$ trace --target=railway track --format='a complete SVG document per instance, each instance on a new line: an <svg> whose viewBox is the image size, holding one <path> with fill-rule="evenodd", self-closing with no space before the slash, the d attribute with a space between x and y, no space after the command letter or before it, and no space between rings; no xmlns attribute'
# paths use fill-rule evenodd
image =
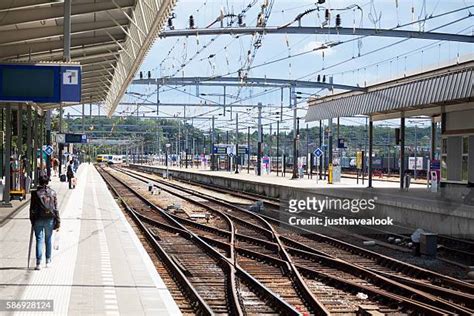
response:
<svg viewBox="0 0 474 316"><path fill-rule="evenodd" d="M457 289L450 289L456 286L473 290L469 285L454 279L444 278L450 286L446 287L431 284L430 277L434 276L427 271L396 261L382 262L367 257L367 253L356 254L340 246L325 242L315 247L308 246L308 240L302 241L297 239L286 229L273 229L270 223L271 219L265 219L240 208L209 197L197 192L168 183L161 183L156 179L140 176L136 173L120 171L135 179L143 182L156 181L161 189L181 197L197 196L201 199L207 199L203 206L207 206L210 210L215 212L217 203L226 209L226 215L246 228L236 234L237 240L235 246L238 253L243 253L257 258L261 261L269 261L283 269L290 262L294 270L299 276L303 276L300 281L313 296L320 293L314 285L323 280L339 285L332 290L349 289L363 291L382 297L386 300L392 300L402 301L405 307L430 313L447 312L468 315L472 313L472 295L463 293ZM382 305L378 308L388 313L397 311L388 305ZM214 231L204 237L211 239L213 234L219 234ZM260 245L260 247L249 248L247 244ZM393 269L394 263L403 269ZM440 297L448 297L455 303L446 300ZM255 264L252 260L249 264L249 269ZM438 293L439 298L428 293ZM333 312L337 312L337 308L331 307ZM330 306L329 301L325 299L326 305ZM249 234L249 230L254 230L254 234ZM317 304L325 306L320 300ZM261 247L268 248L263 252ZM387 292L389 288L394 294ZM207 230L202 227L196 229ZM345 301L350 303L350 298ZM327 252L316 250L322 249ZM417 275L418 279L412 275Z"/></svg>
<svg viewBox="0 0 474 316"><path fill-rule="evenodd" d="M119 198L121 202L145 235L156 253L166 267L168 273L178 285L192 310L197 314L204 315L225 314L236 315L264 313L269 314L297 315L301 313L272 292L244 270L233 263L234 251L228 248L227 257L212 247L205 241L167 214L165 210L159 208L116 176L99 169L102 176L109 186Z"/></svg>
<svg viewBox="0 0 474 316"><path fill-rule="evenodd" d="M412 252L412 242L410 236L413 231L402 226L396 225L392 227L381 228L364 226L363 228L358 226L349 226L342 228L329 227L325 228L324 233L337 237L341 237L350 233L351 237L363 240L377 240L379 245L399 251L407 253ZM443 235L437 235L438 251L438 259L460 267L465 270L474 265L474 241ZM195 185L224 194L228 194L253 201L259 200L263 202L267 212L271 212L279 216L282 202L278 199L247 192L246 193L233 191L223 188L195 182L179 180L181 182ZM326 210L325 213L335 217L343 215L351 218L351 214L337 212L337 211ZM309 216L314 216L324 218L324 216L316 213L302 212L301 214Z"/></svg>

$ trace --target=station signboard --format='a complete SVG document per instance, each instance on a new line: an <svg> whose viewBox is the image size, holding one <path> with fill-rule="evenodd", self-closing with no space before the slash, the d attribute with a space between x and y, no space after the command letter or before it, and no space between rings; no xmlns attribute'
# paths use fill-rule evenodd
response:
<svg viewBox="0 0 474 316"><path fill-rule="evenodd" d="M345 145L345 140L341 138L340 137L337 141L337 148L340 149L346 149L347 147Z"/></svg>
<svg viewBox="0 0 474 316"><path fill-rule="evenodd" d="M68 133L64 134L57 134L56 136L56 140L58 143L71 144L75 143L84 144L88 143L87 135L85 134L77 134Z"/></svg>
<svg viewBox="0 0 474 316"><path fill-rule="evenodd" d="M213 149L213 154L218 155L227 155L232 152L233 153L235 154L235 145L229 144L214 144Z"/></svg>
<svg viewBox="0 0 474 316"><path fill-rule="evenodd" d="M239 145L238 152L239 155L243 155L243 154L247 155L249 152L248 147L245 145Z"/></svg>
<svg viewBox="0 0 474 316"><path fill-rule="evenodd" d="M416 169L418 170L422 170L423 168L423 157L409 157L408 162L408 169L410 170L414 170L415 168L415 160L416 162Z"/></svg>
<svg viewBox="0 0 474 316"><path fill-rule="evenodd" d="M24 102L47 103L77 103L81 101L81 65L51 64L0 64L0 102Z"/></svg>
<svg viewBox="0 0 474 316"><path fill-rule="evenodd" d="M220 155L227 155L227 145L219 144L215 145L214 144L213 150L213 154Z"/></svg>

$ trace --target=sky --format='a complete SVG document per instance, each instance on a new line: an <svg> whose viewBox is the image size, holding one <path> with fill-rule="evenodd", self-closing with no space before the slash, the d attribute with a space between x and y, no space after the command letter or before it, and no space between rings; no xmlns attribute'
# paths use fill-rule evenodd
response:
<svg viewBox="0 0 474 316"><path fill-rule="evenodd" d="M256 51L248 77L262 77L284 79L298 79L316 81L317 75L331 77L334 83L363 86L383 81L461 61L472 60L474 55L474 44L413 39L370 37L357 40L355 36L329 35L318 35L268 34L263 37L261 46ZM327 0L318 12L309 14L302 19L302 26L321 26L324 20L324 7L332 10L330 26L335 25L335 14L340 13L342 26L354 28L392 28L426 18L425 22L412 24L398 29L421 31L430 31L474 35L474 25L474 7L436 18L432 17L454 10L474 6L474 0L383 0L363 1ZM217 36L197 36L157 39L140 69L146 75L151 70L152 77L233 76L246 62L249 50L253 51L252 36L221 35ZM269 0L179 0L173 11L173 24L176 29L188 28L189 15L193 15L196 27L205 27L215 20L222 12L238 14L247 8L250 2L255 4L244 14L244 22L249 26L255 26L262 4ZM257 108L233 108L232 119L229 110L223 115L222 109L203 107L186 107L186 117L196 117L192 121L193 125L205 129L210 129L210 116L215 115L217 121L216 127L233 130L235 113L239 111L239 122L242 128L256 127ZM280 106L281 90L243 87L227 89L226 103L251 104L263 103L264 125L275 121L275 108ZM223 87L200 87L198 92L195 86L164 87L160 88L160 103L186 103L223 102ZM299 14L308 9L316 8L315 1L287 1L275 0L267 24L269 26L280 26L292 21ZM127 91L147 95L150 102L156 102L156 86L131 85ZM185 111L183 107L161 107L160 116L183 116ZM288 91L284 91L285 121L282 126L291 127ZM136 106L120 106L116 112L136 115ZM315 47L334 42L342 42L333 48L309 52ZM316 93L322 96L331 92L300 89L301 97ZM303 97L299 102L298 117L304 117L307 106ZM350 118L341 120L341 124L362 124L365 120ZM143 102L133 95L125 95L123 102ZM141 107L140 111L146 112L156 109ZM382 123L397 125L396 121ZM354 4L359 7L346 9ZM298 54L302 56L290 57Z"/></svg>

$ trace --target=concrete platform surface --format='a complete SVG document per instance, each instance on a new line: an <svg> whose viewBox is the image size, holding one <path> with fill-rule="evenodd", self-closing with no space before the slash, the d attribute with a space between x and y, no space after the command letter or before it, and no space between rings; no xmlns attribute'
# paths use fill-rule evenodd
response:
<svg viewBox="0 0 474 316"><path fill-rule="evenodd" d="M366 176L363 184L360 177L358 183L356 177L342 177L340 182L329 185L327 180L318 180L315 174L311 180L306 174L303 178L292 180L291 178L292 174L287 171L284 178L281 173L277 177L276 172L272 172L269 174L262 174L262 176L257 176L254 170L252 168L248 173L246 168L242 168L241 172L235 175L235 171L212 171L209 169L185 167L170 166L169 171L179 171L209 175L243 180L264 183L286 186L286 187L305 188L325 188L329 187L340 188L366 188L368 183L367 177ZM379 180L375 177L373 179L373 186L376 188L399 188L399 182ZM426 188L426 184L412 183L411 188ZM152 165L147 164L145 165L165 169L166 166L156 164Z"/></svg>
<svg viewBox="0 0 474 316"><path fill-rule="evenodd" d="M28 217L29 206L25 207L0 227L0 300L37 300L42 299L53 300L53 312L41 312L41 315L176 315L181 314L164 283L158 274L151 260L107 188L104 181L92 165L82 164L78 172L78 187L70 191L66 183L60 183L57 177L53 178L51 186L57 191L62 221L59 250L53 250L53 265L49 268L44 268L44 262L41 271L27 270L27 262L29 235L31 226ZM34 246L30 266L34 266Z"/></svg>

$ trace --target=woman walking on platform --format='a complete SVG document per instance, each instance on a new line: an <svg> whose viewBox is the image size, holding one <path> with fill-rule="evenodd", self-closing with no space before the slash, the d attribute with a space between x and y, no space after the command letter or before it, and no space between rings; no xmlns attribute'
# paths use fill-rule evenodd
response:
<svg viewBox="0 0 474 316"><path fill-rule="evenodd" d="M66 173L68 181L69 187L69 189L73 189L75 186L74 182L73 184L74 174L74 158L70 160L67 166L67 171Z"/></svg>
<svg viewBox="0 0 474 316"><path fill-rule="evenodd" d="M48 176L42 173L39 178L39 188L31 193L30 214L30 219L36 238L36 266L35 270L40 270L43 252L43 243L46 247L46 267L49 267L51 263L52 247L52 236L53 230L59 230L60 222L59 212L57 208L57 201L56 192L49 187L48 184L50 180Z"/></svg>

